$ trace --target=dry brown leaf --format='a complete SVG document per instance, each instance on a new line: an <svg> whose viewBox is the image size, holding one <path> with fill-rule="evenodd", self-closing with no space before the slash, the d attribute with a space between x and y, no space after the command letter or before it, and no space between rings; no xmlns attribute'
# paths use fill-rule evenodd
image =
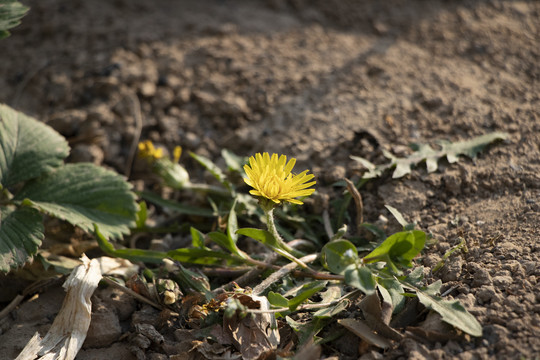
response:
<svg viewBox="0 0 540 360"><path fill-rule="evenodd" d="M37 332L15 360L30 360L38 358L45 360L73 360L85 340L91 319L91 303L90 299L102 276L98 261L88 259L84 254L81 260L83 264L74 269L63 286L67 293L61 308L50 329L42 340Z"/></svg>
<svg viewBox="0 0 540 360"><path fill-rule="evenodd" d="M363 313L364 314L365 322L372 330L385 337L397 341L402 341L403 335L388 325L391 318L391 307L389 308L383 303L382 305L377 293L373 293L362 300L359 306Z"/></svg>
<svg viewBox="0 0 540 360"><path fill-rule="evenodd" d="M390 348L391 344L389 340L373 332L365 323L360 320L352 319L339 319L337 323L343 326L366 342L372 345L376 346L380 348L385 349Z"/></svg>
<svg viewBox="0 0 540 360"><path fill-rule="evenodd" d="M279 344L280 338L276 320L273 313L258 313L248 315L242 319L236 314L229 318L224 318L224 330L229 332L233 340L235 347L241 352L243 359L250 360L258 359L263 354L274 351ZM249 297L249 299L245 299L241 302L250 308L253 308L258 305L258 309L263 310L269 310L269 301L264 297L252 295L241 295L244 297Z"/></svg>

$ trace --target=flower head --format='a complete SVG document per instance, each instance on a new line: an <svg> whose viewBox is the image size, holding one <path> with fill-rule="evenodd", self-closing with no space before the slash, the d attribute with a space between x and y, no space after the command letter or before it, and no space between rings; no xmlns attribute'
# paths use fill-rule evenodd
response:
<svg viewBox="0 0 540 360"><path fill-rule="evenodd" d="M161 148L155 148L153 144L150 140L145 140L147 141L141 142L138 145L139 153L139 157L147 159L151 161L151 160L155 160L159 159L163 157L163 149Z"/></svg>
<svg viewBox="0 0 540 360"><path fill-rule="evenodd" d="M268 199L277 204L284 200L296 204L303 204L301 201L294 198L311 195L316 190L312 188L307 189L316 183L315 181L308 182L315 177L313 174L308 174L308 169L296 175L291 172L296 162L296 158L291 158L288 163L285 155L278 156L277 154L270 155L266 152L262 154L259 153L249 158L249 163L243 167L248 177L243 179L248 185L254 188L254 190L250 190L250 194Z"/></svg>

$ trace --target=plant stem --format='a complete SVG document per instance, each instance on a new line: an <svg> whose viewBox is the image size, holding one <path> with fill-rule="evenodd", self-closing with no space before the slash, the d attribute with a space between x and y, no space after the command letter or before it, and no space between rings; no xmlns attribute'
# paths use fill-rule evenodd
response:
<svg viewBox="0 0 540 360"><path fill-rule="evenodd" d="M282 238L277 230L275 223L274 216L274 210L272 206L272 208L263 206L263 209L265 213L268 231L272 234L279 246L291 254L297 257L304 256L304 254L290 247Z"/></svg>

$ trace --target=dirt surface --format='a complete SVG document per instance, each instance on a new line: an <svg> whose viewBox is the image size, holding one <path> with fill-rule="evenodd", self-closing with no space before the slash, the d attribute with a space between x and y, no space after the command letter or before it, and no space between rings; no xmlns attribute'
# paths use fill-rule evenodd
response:
<svg viewBox="0 0 540 360"><path fill-rule="evenodd" d="M389 358L540 359L540 85L540 3L533 1L318 1L296 0L242 1L84 1L43 0L26 2L32 9L8 39L0 41L0 100L48 123L69 139L72 150L69 161L92 161L126 173L134 140L149 139L169 149L179 144L189 151L217 159L223 147L243 156L259 151L281 152L299 159L299 168L309 167L317 176L320 198L344 175L354 179L363 169L348 157L355 154L381 164L383 149L406 157L409 142L432 143L437 139L462 140L494 131L508 132L509 139L484 151L474 161L463 157L457 164L442 163L438 172L428 174L423 166L401 179L393 180L388 176L362 187L366 221L375 222L381 214L391 218L384 205L392 205L438 240L418 261L431 268L462 237L467 241L468 253L455 252L441 271L429 275L432 280L441 278L449 297L459 298L483 326L483 338L442 341L406 340L385 355ZM122 335L130 330L130 319L143 310L121 295L98 292L93 311L111 334L86 346L77 359L135 358ZM58 310L63 293L60 286L23 305L0 323L0 358L14 358L36 330L46 331ZM351 337L348 344L323 349L323 355L353 360L359 356L358 339ZM146 351L147 359L163 359L165 355ZM130 177L136 181L137 166ZM142 124L137 117L139 102ZM105 301L122 301L114 306Z"/></svg>

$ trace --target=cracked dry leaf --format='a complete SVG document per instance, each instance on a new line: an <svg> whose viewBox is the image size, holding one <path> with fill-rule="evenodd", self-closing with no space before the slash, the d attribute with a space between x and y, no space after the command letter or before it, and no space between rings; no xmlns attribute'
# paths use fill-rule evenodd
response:
<svg viewBox="0 0 540 360"><path fill-rule="evenodd" d="M249 314L242 319L236 312L231 318L224 318L224 331L229 332L233 339L233 343L237 349L241 352L243 359L250 360L258 359L264 354L268 354L276 349L280 341L280 337L274 313L265 313ZM269 302L265 297L253 295L250 296L243 294L242 297L249 298L242 301L243 304L252 308L258 304L260 310L268 310L270 306Z"/></svg>
<svg viewBox="0 0 540 360"><path fill-rule="evenodd" d="M32 360L38 358L42 360L73 360L81 347L87 334L91 319L91 303L90 299L102 276L99 264L96 259L90 260L85 255L81 258L82 264L74 269L63 286L67 293L61 308L50 329L42 340L37 332L15 360Z"/></svg>

